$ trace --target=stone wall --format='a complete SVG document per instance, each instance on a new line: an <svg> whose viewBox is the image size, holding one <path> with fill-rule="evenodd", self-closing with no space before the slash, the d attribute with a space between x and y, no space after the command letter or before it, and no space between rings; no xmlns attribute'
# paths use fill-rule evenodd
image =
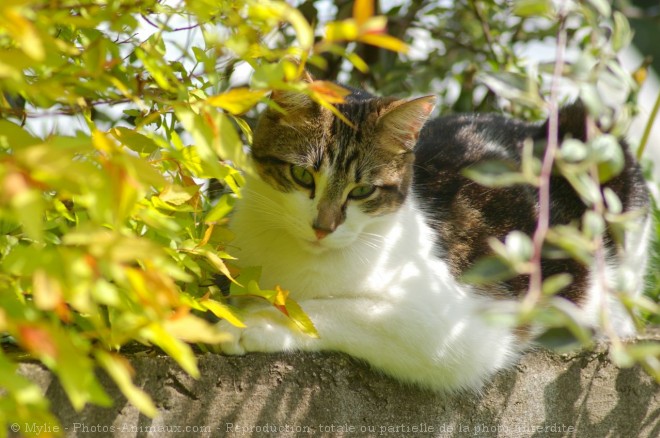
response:
<svg viewBox="0 0 660 438"><path fill-rule="evenodd" d="M142 415L127 402L106 376L101 376L103 384L115 400L113 408L89 407L78 413L73 410L56 379L38 364L21 364L21 372L40 384L49 398L67 436L173 437L224 436L281 437L308 436L348 436L521 437L660 437L660 387L639 368L618 369L609 362L606 351L601 350L565 356L541 351L526 354L516 367L500 375L479 395L444 396L402 385L369 369L366 365L340 354L253 354L243 357L231 357L209 354L199 356L200 380L192 379L167 356L130 356L136 371L136 382L152 396L161 414L153 420Z"/></svg>

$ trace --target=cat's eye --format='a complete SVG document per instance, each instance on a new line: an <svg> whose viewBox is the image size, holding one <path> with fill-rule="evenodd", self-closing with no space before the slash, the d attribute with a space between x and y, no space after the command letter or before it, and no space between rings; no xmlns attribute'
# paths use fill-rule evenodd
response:
<svg viewBox="0 0 660 438"><path fill-rule="evenodd" d="M376 187L372 185L360 185L350 190L348 197L356 200L365 199L372 195L376 191Z"/></svg>
<svg viewBox="0 0 660 438"><path fill-rule="evenodd" d="M314 187L314 178L312 174L306 169L300 166L296 165L291 165L291 175L294 181L302 187L310 189Z"/></svg>

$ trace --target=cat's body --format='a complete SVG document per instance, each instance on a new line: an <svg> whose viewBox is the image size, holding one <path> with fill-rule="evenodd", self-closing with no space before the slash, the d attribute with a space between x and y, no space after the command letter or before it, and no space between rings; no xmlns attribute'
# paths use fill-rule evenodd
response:
<svg viewBox="0 0 660 438"><path fill-rule="evenodd" d="M493 116L458 116L427 122L417 142L418 134L432 109L433 97L407 101L377 98L356 89L339 109L358 129L354 129L300 94L275 97L287 115L268 109L256 129L252 154L258 173L249 177L230 225L236 236L234 244L241 266L263 266L261 287L283 286L310 317L319 332L319 339L302 334L278 310L257 304L247 309L246 330L224 325L236 338L221 347L230 355L253 351L328 350L346 352L401 380L440 390L478 388L488 377L514 361L525 344L515 329L490 324L483 315L494 303L520 295L527 284L519 279L494 287L493 295L460 282L459 277L487 248L487 236L504 238L513 228L531 232L536 220L536 195L534 189L518 187L493 191L464 178L461 169L486 158L506 158L517 163L524 138L542 138L546 128ZM611 184L628 210L646 207L648 197L635 162L628 156L626 171ZM564 267L576 277L576 285L565 292L568 298L587 307L595 305L587 296L594 289L590 271L571 261L547 262L544 268L553 273ZM637 245L642 247L634 263L643 271L648 227L642 227ZM619 308L615 310L623 322L621 331L627 334L633 330ZM565 213L578 220L583 206ZM561 224L565 218L558 216L552 219ZM574 202L572 191L566 202Z"/></svg>

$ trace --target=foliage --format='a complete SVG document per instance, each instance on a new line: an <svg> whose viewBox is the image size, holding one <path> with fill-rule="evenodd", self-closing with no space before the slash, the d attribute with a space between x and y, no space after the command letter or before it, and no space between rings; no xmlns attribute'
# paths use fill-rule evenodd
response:
<svg viewBox="0 0 660 438"><path fill-rule="evenodd" d="M228 304L216 282L218 276L232 280L234 293L262 297L293 318L303 330L315 334L315 328L284 290L264 291L244 272L237 283L229 263L227 217L243 179L234 166L244 164L242 136L250 139L250 126L239 116L264 99L270 89L297 89L328 106L334 90L325 83L297 84L303 65L279 60L287 55L311 62L324 50L342 51L336 41L361 41L401 50L404 45L383 33L384 17L372 17L368 2L359 2L354 19L328 24L325 37L315 42L313 30L298 11L282 2L254 1L139 2L120 0L14 1L0 4L0 86L2 93L0 129L0 230L0 327L7 347L0 354L0 385L3 389L0 429L4 432L10 422L54 421L36 385L15 376L15 359L25 356L38 360L57 374L75 410L89 403L107 405L111 402L94 375L97 366L105 370L129 399L146 415L155 416L156 408L143 391L132 384L130 364L116 352L132 341L158 347L176 360L191 376L199 375L191 343L215 344L224 337L204 316L207 312L241 326L241 317ZM57 115L73 115L83 122L76 131L58 127L45 135L36 135L38 121ZM231 76L220 68L242 60L254 70L249 87L230 87ZM209 198L199 183L213 177L227 189L219 199ZM268 39L282 37L274 46L267 44ZM12 354L12 342L21 348Z"/></svg>
<svg viewBox="0 0 660 438"><path fill-rule="evenodd" d="M381 12L378 2L337 0L330 20L316 1L303 1L295 8L279 1L247 0L132 1L124 0L2 0L0 14L0 333L6 333L0 359L0 432L13 421L55 422L36 384L15 376L16 360L34 357L56 373L76 410L88 403L106 405L111 402L94 377L97 366L107 371L130 401L149 416L157 412L146 394L132 384L130 364L118 353L133 341L162 349L194 377L198 373L191 343L213 344L224 336L208 320L210 314L241 326L241 314L227 303L219 278L229 278L231 294L264 298L294 319L302 330L314 335L314 327L283 289L260 290L257 271L237 272L232 265L231 234L224 225L243 180L236 167L248 172L242 150L249 143L255 106L267 104L269 90L299 90L326 107L341 100L341 91L324 80L347 79L383 95L440 94L442 111L496 110L537 120L557 108L557 79L571 86L567 99L580 95L603 130L617 136L625 132L638 84L620 67L615 55L632 37L625 17L600 0L567 1L568 9L556 9L550 0L485 1L427 2L416 0ZM616 210L616 198L597 189L601 180L620 169L621 151L609 135L596 135L585 144L574 141L563 145L552 159L568 175L591 208L582 228L548 229L534 240L518 234L497 246L500 266L529 274L541 241L554 238L567 253L581 253L575 242L602 243L602 224L618 227L629 221ZM531 293L521 318L543 318L551 325L569 326L581 338L585 329L546 292L562 285L560 278ZM563 69L555 70L555 54L536 64L525 55L535 44L559 39L555 44L577 54ZM639 360L658 377L657 346L628 347L617 341L617 359L625 366ZM529 157L522 173L496 173L499 184L505 176L542 186L542 161ZM603 102L597 83L616 83L623 103ZM629 306L645 308L650 319L659 312L655 303L647 299ZM305 66L320 79L310 84L298 81ZM211 178L221 194L205 190L202 182ZM537 304L549 302L552 312L539 313ZM409 57L402 41L410 42Z"/></svg>

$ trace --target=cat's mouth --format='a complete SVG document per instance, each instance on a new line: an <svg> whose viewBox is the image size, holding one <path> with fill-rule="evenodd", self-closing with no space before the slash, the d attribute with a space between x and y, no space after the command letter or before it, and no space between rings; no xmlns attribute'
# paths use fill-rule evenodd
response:
<svg viewBox="0 0 660 438"><path fill-rule="evenodd" d="M299 239L299 243L304 250L314 255L344 248L348 244L343 238L335 238L331 235L321 239L315 238L305 238Z"/></svg>
<svg viewBox="0 0 660 438"><path fill-rule="evenodd" d="M324 241L325 239L321 240L317 239L303 239L301 243L304 248L308 251L314 254L318 254L326 251L332 248Z"/></svg>

